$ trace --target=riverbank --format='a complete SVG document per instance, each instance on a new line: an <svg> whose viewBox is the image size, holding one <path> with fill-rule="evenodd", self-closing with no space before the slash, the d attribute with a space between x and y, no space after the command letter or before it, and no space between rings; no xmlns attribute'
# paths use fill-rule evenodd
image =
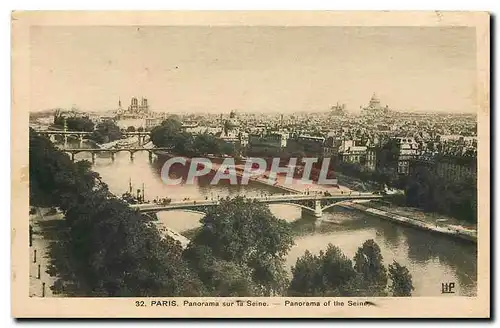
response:
<svg viewBox="0 0 500 328"><path fill-rule="evenodd" d="M427 220L416 218L410 218L395 213L364 205L358 202L342 202L339 206L350 209L360 211L364 213L394 222L423 230L448 236L471 242L477 243L477 233L475 230L471 230L464 227L455 225L442 223L438 221L432 223Z"/></svg>
<svg viewBox="0 0 500 328"><path fill-rule="evenodd" d="M423 210L418 208L395 205L381 201L374 201L370 202L370 206L377 209L408 217L410 217L433 224L437 223L444 223L450 226L456 227L460 229L477 232L477 225L464 222L452 217L441 214L430 212L426 212Z"/></svg>
<svg viewBox="0 0 500 328"><path fill-rule="evenodd" d="M158 220L154 221L159 232L165 236L169 236L180 243L182 248L185 249L189 245L190 241L191 240L187 238L181 234L165 225L157 219Z"/></svg>

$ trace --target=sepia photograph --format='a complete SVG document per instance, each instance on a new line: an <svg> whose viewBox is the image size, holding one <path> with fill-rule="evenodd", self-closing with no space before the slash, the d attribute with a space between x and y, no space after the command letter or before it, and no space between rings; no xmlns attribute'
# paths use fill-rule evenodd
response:
<svg viewBox="0 0 500 328"><path fill-rule="evenodd" d="M115 316L238 317L340 317L405 316L489 317L490 278L489 33L489 14L484 12L359 12L274 13L168 12L77 13L73 12L13 12L12 17L13 62L12 179L13 224L13 313L21 316L106 316L106 306Z"/></svg>

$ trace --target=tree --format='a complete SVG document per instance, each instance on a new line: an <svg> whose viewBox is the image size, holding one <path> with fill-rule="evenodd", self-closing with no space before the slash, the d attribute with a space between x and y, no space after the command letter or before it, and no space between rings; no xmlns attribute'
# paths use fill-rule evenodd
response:
<svg viewBox="0 0 500 328"><path fill-rule="evenodd" d="M398 262L394 261L393 260L393 264L389 264L388 269L390 278L392 282L391 286L389 288L392 292L394 296L398 297L399 296L411 296L412 292L414 288L412 281L412 277L408 270L405 266L401 266Z"/></svg>
<svg viewBox="0 0 500 328"><path fill-rule="evenodd" d="M319 273L322 271L321 264L319 258L306 250L303 256L298 258L294 267L292 267L292 279L289 287L288 294L291 296L318 296L322 295L325 289L323 280Z"/></svg>
<svg viewBox="0 0 500 328"><path fill-rule="evenodd" d="M234 144L222 141L221 140L220 151L221 153L230 156L235 156L236 154L236 149Z"/></svg>
<svg viewBox="0 0 500 328"><path fill-rule="evenodd" d="M128 132L135 132L136 130L134 126L128 126L126 130Z"/></svg>
<svg viewBox="0 0 500 328"><path fill-rule="evenodd" d="M97 187L105 189L108 188L102 182L98 174L91 171L91 163L84 161L73 163L67 154L60 151L46 138L38 135L30 128L29 143L30 201L33 205L42 206L59 206L66 207L75 202L78 202L78 195L75 191L79 191L83 194L92 190Z"/></svg>
<svg viewBox="0 0 500 328"><path fill-rule="evenodd" d="M382 168L396 168L400 150L399 145L396 139L389 139L382 147L379 151L377 155L377 167Z"/></svg>
<svg viewBox="0 0 500 328"><path fill-rule="evenodd" d="M261 296L259 288L252 279L251 272L246 265L217 259L214 262L211 268L212 274L213 291L210 296L225 297L240 297L244 296L249 297Z"/></svg>
<svg viewBox="0 0 500 328"><path fill-rule="evenodd" d="M239 196L233 199L223 199L217 207L210 208L208 212L201 220L202 226L200 230L191 241L193 245L207 247L215 258L235 263L239 265L246 265L250 270L254 282L267 295L281 292L285 287L284 271L282 266L284 258L293 243L292 232L287 222L276 218L270 211L267 205ZM195 260L192 253L186 255L191 262Z"/></svg>
<svg viewBox="0 0 500 328"><path fill-rule="evenodd" d="M171 238L160 235L155 225L150 222L145 222L143 217L138 213L129 209L125 203L117 199L106 199L97 194L86 196L85 201L67 211L66 219L70 226L70 233L72 242L73 258L78 269L79 282L86 286L87 294L93 295L102 293L107 296L179 296L198 295L201 283L196 283L196 277L192 275L182 257L182 249L179 243Z"/></svg>
<svg viewBox="0 0 500 328"><path fill-rule="evenodd" d="M364 289L365 295L376 296L385 296L384 291L387 285L387 270L383 264L383 259L380 248L376 242L372 239L365 241L361 247L359 247L354 257L354 270L362 277L362 289Z"/></svg>
<svg viewBox="0 0 500 328"><path fill-rule="evenodd" d="M151 132L151 140L155 146L160 147L166 147L173 146L174 141L175 137L181 134L182 123L176 119L170 118L164 121L163 121L161 125L154 127Z"/></svg>
<svg viewBox="0 0 500 328"><path fill-rule="evenodd" d="M194 139L194 144L193 146L196 152L201 155L214 154L218 155L221 154L221 149L219 141L212 135L205 133L203 134L197 135Z"/></svg>
<svg viewBox="0 0 500 328"><path fill-rule="evenodd" d="M188 156L192 156L196 155L194 141L194 137L190 134L185 132L181 132L173 136L170 143L167 145L173 147L173 152L179 155Z"/></svg>
<svg viewBox="0 0 500 328"><path fill-rule="evenodd" d="M252 279L251 270L244 264L227 261L214 257L210 248L203 245L198 245L191 243L185 251L183 255L192 270L197 273L200 280L204 286L204 290L207 295L227 297L232 296L260 296L259 289Z"/></svg>
<svg viewBox="0 0 500 328"><path fill-rule="evenodd" d="M91 164L84 161L73 163L66 154L57 149L47 138L39 136L30 129L30 205L58 207L63 211L65 226L56 243L51 244L50 249L52 261L49 270L56 278L55 291L70 296L198 296L204 292L203 284L192 272L183 258L181 244L168 236L162 236L154 224L129 207L127 203L116 198L100 180L98 175L90 170Z"/></svg>
<svg viewBox="0 0 500 328"><path fill-rule="evenodd" d="M351 260L347 258L339 248L330 244L329 244L325 252L320 252L320 259L322 262L322 270L323 275L326 279L327 285L331 290L337 290L339 294L343 294L346 290L346 284L355 277L355 273L353 269L353 265Z"/></svg>
<svg viewBox="0 0 500 328"><path fill-rule="evenodd" d="M119 127L112 121L108 120L100 123L97 125L95 130L91 136L91 139L98 143L106 143L121 139L123 135Z"/></svg>
<svg viewBox="0 0 500 328"><path fill-rule="evenodd" d="M313 255L308 251L300 258L297 260L296 264L292 269L292 279L289 289L289 295L294 296L350 296L351 280L355 278L356 272L354 271L352 261L345 256L339 248L330 243L325 251L321 251L318 256Z"/></svg>
<svg viewBox="0 0 500 328"><path fill-rule="evenodd" d="M426 211L431 211L445 214L472 223L477 222L477 182L472 176L466 177L460 180L448 180L441 177L429 167L417 166L411 176L409 176L405 190L406 205L412 206L420 208Z"/></svg>
<svg viewBox="0 0 500 328"><path fill-rule="evenodd" d="M71 116L66 118L59 110L54 113L54 125L62 129L66 123L67 129L71 131L79 131L92 132L94 129L94 124L89 117L75 117Z"/></svg>

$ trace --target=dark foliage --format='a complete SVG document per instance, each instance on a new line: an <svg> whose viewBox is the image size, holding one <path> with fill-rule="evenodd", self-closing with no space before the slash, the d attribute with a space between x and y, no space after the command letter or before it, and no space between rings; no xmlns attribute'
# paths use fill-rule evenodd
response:
<svg viewBox="0 0 500 328"><path fill-rule="evenodd" d="M161 236L154 224L129 207L125 202L118 199L108 192L106 185L100 181L98 175L90 170L90 164L86 162L72 163L67 155L56 149L47 138L38 136L30 129L30 206L55 206L63 211L65 221L56 242L50 247L53 260L50 270L57 278L55 286L56 291L71 296L196 296L203 290L201 282L192 274L182 256L181 244L166 236Z"/></svg>
<svg viewBox="0 0 500 328"><path fill-rule="evenodd" d="M388 296L387 285L388 280L387 271L383 264L383 259L381 255L379 246L372 240L366 240L358 250L354 258L354 262L347 258L338 247L329 244L326 251L321 251L318 255L314 255L307 251L298 259L292 270L293 276L288 291L288 295L297 297L302 296L316 297L325 296L341 297L354 296ZM389 276L393 282L389 288L393 296L410 296L413 289L412 279L407 268L394 261L389 267Z"/></svg>
<svg viewBox="0 0 500 328"><path fill-rule="evenodd" d="M186 132L182 130L182 123L174 118L168 118L167 120L163 121L161 125L154 128L151 132L151 140L156 147L173 147L173 152L178 155L187 156L205 156L209 154L218 155L234 155L236 151L234 146L212 135L207 133L196 135Z"/></svg>
<svg viewBox="0 0 500 328"><path fill-rule="evenodd" d="M417 207L429 212L436 212L452 216L452 217L472 223L477 223L477 182L472 176L462 180L452 181L442 178L433 172L425 168L418 168L413 175L409 177L406 189L406 204L409 206Z"/></svg>
<svg viewBox="0 0 500 328"><path fill-rule="evenodd" d="M60 115L57 111L54 116L54 125L62 129L66 120L67 129L71 131L77 131L92 132L94 129L94 123L87 117L67 117L65 120L64 116Z"/></svg>
<svg viewBox="0 0 500 328"><path fill-rule="evenodd" d="M98 124L92 134L91 139L98 143L106 143L121 139L123 135L119 127L112 121L105 121Z"/></svg>
<svg viewBox="0 0 500 328"><path fill-rule="evenodd" d="M242 277L246 290L254 290L253 295L262 294L269 295L282 293L286 288L286 275L283 265L285 256L293 243L292 231L286 221L276 218L266 205L240 197L222 200L220 205L211 209L201 221L202 227L193 238L190 247L185 251L185 256L201 277L213 277L214 263L221 261L230 262L234 264L233 270L246 270L250 275L236 275ZM212 278L207 278L206 283L213 288ZM245 279L251 277L250 281Z"/></svg>

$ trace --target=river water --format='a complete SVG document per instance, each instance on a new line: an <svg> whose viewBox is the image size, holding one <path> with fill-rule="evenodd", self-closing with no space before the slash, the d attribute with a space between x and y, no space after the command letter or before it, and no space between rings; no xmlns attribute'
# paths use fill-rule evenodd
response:
<svg viewBox="0 0 500 328"><path fill-rule="evenodd" d="M477 253L475 245L443 236L422 231L409 227L402 226L357 212L336 207L327 210L319 221L307 217L302 218L300 208L290 205L270 205L274 215L289 222L296 233L295 243L287 257L288 270L306 250L316 253L325 248L330 243L339 246L348 257L353 258L358 247L367 239L373 239L380 245L385 265L395 260L408 268L413 278L414 296L475 296L477 291ZM104 155L98 155L93 169L100 174L113 193L120 195L129 190L129 180L135 190L144 187L146 199L152 200L157 197L168 197L174 200L188 198L195 200L220 196L253 195L283 193L283 191L255 182L245 186L225 185L209 185L207 181L201 180L195 185L168 186L163 183L160 177L162 160L156 158L150 164L147 152L137 152L132 163L128 152L121 152L116 155L114 162ZM159 219L167 226L181 234L199 226L200 214L181 211L171 211L158 213ZM442 294L442 283L455 283L455 294ZM90 158L89 154L81 153L76 156L76 160Z"/></svg>

